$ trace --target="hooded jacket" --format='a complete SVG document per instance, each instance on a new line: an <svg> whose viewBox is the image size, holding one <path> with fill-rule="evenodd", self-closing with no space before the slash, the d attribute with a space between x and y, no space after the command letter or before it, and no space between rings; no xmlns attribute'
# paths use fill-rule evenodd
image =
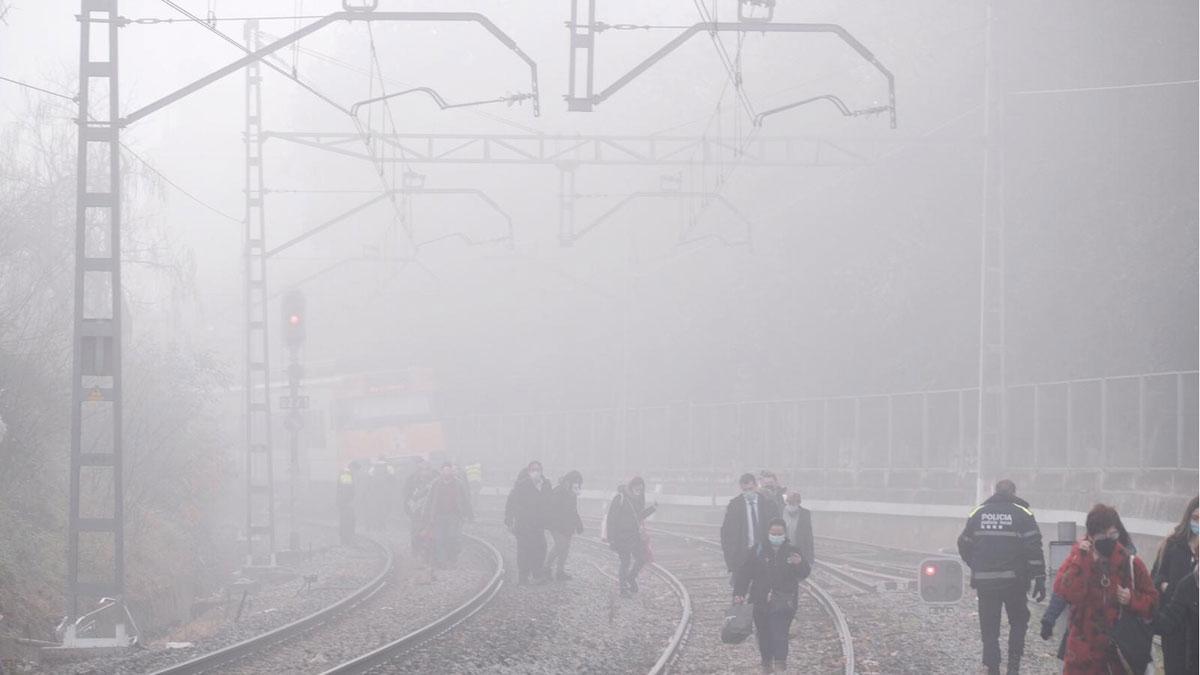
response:
<svg viewBox="0 0 1200 675"><path fill-rule="evenodd" d="M1015 495L996 493L973 510L957 542L959 554L971 569L971 587L983 590L1005 588L1012 584L1027 585L1031 579L1045 578L1045 567L1040 530L1028 503Z"/></svg>

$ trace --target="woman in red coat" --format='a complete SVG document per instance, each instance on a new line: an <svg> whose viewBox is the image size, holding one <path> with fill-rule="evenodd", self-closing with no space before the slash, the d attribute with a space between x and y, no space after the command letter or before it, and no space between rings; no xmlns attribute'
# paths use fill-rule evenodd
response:
<svg viewBox="0 0 1200 675"><path fill-rule="evenodd" d="M1110 506L1098 504L1087 515L1086 524L1087 536L1077 543L1059 570L1054 585L1054 592L1064 597L1070 605L1069 631L1063 673L1067 675L1116 675L1126 673L1109 635L1122 609L1144 619L1152 618L1157 596L1151 577L1143 562L1119 544L1118 513ZM1134 576L1130 580L1130 559Z"/></svg>

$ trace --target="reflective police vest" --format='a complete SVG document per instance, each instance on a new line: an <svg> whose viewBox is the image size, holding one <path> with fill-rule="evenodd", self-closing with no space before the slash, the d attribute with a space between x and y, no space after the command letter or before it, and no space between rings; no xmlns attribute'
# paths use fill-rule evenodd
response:
<svg viewBox="0 0 1200 675"><path fill-rule="evenodd" d="M478 463L473 463L465 467L468 483L477 483L482 482L482 465Z"/></svg>
<svg viewBox="0 0 1200 675"><path fill-rule="evenodd" d="M1013 495L995 494L972 511L958 541L959 554L971 569L971 584L973 588L989 589L1002 588L1014 583L1027 583L1032 579L1045 576L1045 567L1040 530L1028 503Z"/></svg>

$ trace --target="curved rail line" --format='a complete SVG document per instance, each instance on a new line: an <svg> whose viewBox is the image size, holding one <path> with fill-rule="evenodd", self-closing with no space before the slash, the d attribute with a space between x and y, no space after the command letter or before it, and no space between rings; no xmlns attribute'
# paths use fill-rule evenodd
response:
<svg viewBox="0 0 1200 675"><path fill-rule="evenodd" d="M268 646L294 637L346 610L352 609L372 596L383 587L394 568L394 557L390 547L374 539L366 538L386 555L384 568L378 575L346 597L331 605L290 623L267 632L175 665L156 671L153 675L191 675L210 671L254 653Z"/></svg>
<svg viewBox="0 0 1200 675"><path fill-rule="evenodd" d="M681 618L671 639L658 660L649 671L650 675L658 675L668 672L669 667L677 660L684 640L691 627L692 619L692 606L690 594L683 583L671 572L657 563L652 563L651 568L662 576L672 588L680 599L682 608Z"/></svg>
<svg viewBox="0 0 1200 675"><path fill-rule="evenodd" d="M887 584L901 588L913 588L916 582L915 564L911 570L907 566L876 561L853 559L847 555L837 554L823 554L820 559L814 561L814 569L818 568L845 584L860 591L871 592L878 592L881 585ZM945 557L941 554L900 547L896 547L849 539L816 534L815 539L868 548L889 553L900 553L928 557ZM716 525L708 523L677 521L658 521L656 525L677 528L710 529Z"/></svg>
<svg viewBox="0 0 1200 675"><path fill-rule="evenodd" d="M844 675L855 675L855 665L853 639L849 625L844 613L832 595L816 582L810 580L801 585L804 589L822 608L831 618L835 625L838 634L844 661ZM720 543L707 538L656 527L652 531L693 541L715 548L720 550Z"/></svg>
<svg viewBox="0 0 1200 675"><path fill-rule="evenodd" d="M408 649L452 629L478 612L492 600L503 585L504 576L506 572L502 555L496 547L480 538L464 533L463 537L472 541L484 548L495 564L495 571L486 585L477 593L469 599L434 621L406 635L375 650L325 671L323 675L348 675L365 673L373 669L384 665Z"/></svg>
<svg viewBox="0 0 1200 675"><path fill-rule="evenodd" d="M691 596L683 582L671 572L657 563L650 563L649 568L664 580L680 600L681 608L681 616L675 630L659 658L649 671L649 675L662 675L668 672L671 665L677 660L686 637L691 628L693 614ZM575 538L598 548L607 548L600 540L590 537L579 536Z"/></svg>

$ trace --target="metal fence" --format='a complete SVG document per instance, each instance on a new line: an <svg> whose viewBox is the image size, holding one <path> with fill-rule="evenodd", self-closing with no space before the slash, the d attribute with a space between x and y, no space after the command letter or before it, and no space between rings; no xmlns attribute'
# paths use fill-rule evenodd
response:
<svg viewBox="0 0 1200 675"><path fill-rule="evenodd" d="M978 392L976 388L854 396L699 404L679 403L649 407L468 415L446 421L450 449L457 457L478 459L503 474L514 473L533 457L542 460L551 475L576 467L604 480L640 473L685 482L728 478L748 468L803 469L933 468L969 472L975 469L977 433ZM1070 467L1197 468L1197 371L1186 371L1015 385L1005 389L1004 465L1011 468ZM492 474L491 479L502 483L512 476Z"/></svg>

